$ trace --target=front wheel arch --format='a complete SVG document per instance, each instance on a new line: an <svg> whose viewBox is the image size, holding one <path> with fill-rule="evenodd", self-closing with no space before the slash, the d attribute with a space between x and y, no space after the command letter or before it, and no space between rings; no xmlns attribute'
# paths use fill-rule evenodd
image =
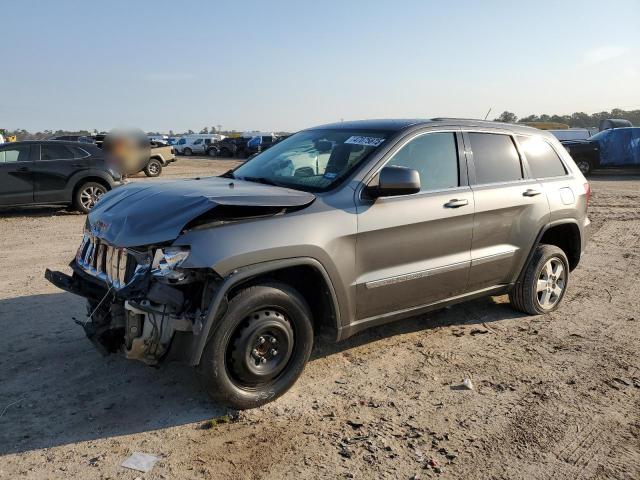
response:
<svg viewBox="0 0 640 480"><path fill-rule="evenodd" d="M317 259L309 257L297 257L287 259L275 260L249 266L236 270L222 281L210 302L206 318L203 323L201 332L194 340L191 347L189 364L194 366L199 364L207 341L216 324L220 322L227 310L229 299L244 287L250 286L267 279L283 282L283 276L299 272L301 268L308 268L307 272L314 272L318 279L322 279L327 294L321 297L326 306L325 313L319 315L316 305L313 300L309 303L309 297L303 294L314 312L313 318L315 331L335 333L335 339L339 338L341 327L341 305L338 301L338 295L330 276L325 268Z"/></svg>

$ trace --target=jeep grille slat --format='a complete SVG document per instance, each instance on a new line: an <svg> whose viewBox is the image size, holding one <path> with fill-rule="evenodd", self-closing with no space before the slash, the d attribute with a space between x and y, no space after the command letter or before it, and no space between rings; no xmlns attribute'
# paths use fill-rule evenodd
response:
<svg viewBox="0 0 640 480"><path fill-rule="evenodd" d="M76 264L85 272L90 275L100 279L111 285L116 289L122 288L128 284L134 273L138 264L135 256L128 253L127 249L112 246L103 241L99 238L89 234L85 234L76 255Z"/></svg>

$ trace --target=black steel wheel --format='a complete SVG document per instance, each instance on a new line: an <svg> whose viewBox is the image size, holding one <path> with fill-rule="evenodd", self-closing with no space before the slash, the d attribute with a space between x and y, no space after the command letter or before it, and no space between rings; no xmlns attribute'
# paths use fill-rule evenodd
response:
<svg viewBox="0 0 640 480"><path fill-rule="evenodd" d="M310 310L304 298L290 286L279 283L268 283L243 289L229 301L228 311L216 326L204 350L198 369L199 376L207 392L217 403L237 409L254 408L273 400L286 392L295 382L302 372L311 352L313 341L313 328Z"/></svg>

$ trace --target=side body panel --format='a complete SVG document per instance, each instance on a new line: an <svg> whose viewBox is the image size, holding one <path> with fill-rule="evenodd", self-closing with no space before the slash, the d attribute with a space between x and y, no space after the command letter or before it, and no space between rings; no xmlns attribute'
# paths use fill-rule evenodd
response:
<svg viewBox="0 0 640 480"><path fill-rule="evenodd" d="M374 321L375 317L435 302L464 293L467 289L474 210L472 193L467 184L466 167L461 138L456 134L458 147L459 187L430 191L423 191L416 194L378 198L374 201L368 200L363 191L355 195L358 208L358 234L356 250L357 290L357 304L356 321ZM372 171L376 173L397 152L415 140L437 132L455 134L451 129L433 129L404 137L397 147L391 150ZM447 207L453 199L466 204L456 208Z"/></svg>
<svg viewBox="0 0 640 480"><path fill-rule="evenodd" d="M472 291L493 286L512 283L519 273L521 266L528 255L540 231L549 222L549 205L541 184L534 179L529 178L524 164L524 180L480 185L475 184L475 167L468 132L512 135L512 132L498 129L473 129L464 132L466 154L470 161L469 167L475 205L475 211L471 257L471 265L468 288Z"/></svg>

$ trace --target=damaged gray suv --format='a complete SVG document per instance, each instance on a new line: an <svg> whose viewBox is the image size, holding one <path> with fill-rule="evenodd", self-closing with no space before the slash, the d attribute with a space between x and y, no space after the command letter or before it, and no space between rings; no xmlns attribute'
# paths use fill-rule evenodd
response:
<svg viewBox="0 0 640 480"><path fill-rule="evenodd" d="M326 332L339 341L364 329L478 297L508 293L513 307L529 314L543 314L557 309L566 292L571 271L578 265L588 234L587 206L590 194L588 183L560 143L548 133L528 127L471 120L437 119L344 122L301 131L221 176L159 183L134 183L105 194L87 218L85 235L71 264L72 276L47 270L45 277L58 287L87 298L88 321L80 322L90 340L105 353L116 352L151 365L175 359L196 367L208 393L219 402L236 408L256 407L283 395L299 377L310 355L315 335Z"/></svg>

